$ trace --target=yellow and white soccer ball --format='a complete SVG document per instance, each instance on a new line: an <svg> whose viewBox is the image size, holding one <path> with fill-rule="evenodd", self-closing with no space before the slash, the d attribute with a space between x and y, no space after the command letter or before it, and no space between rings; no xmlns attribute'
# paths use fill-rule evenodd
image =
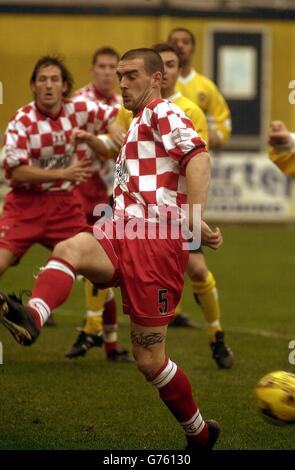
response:
<svg viewBox="0 0 295 470"><path fill-rule="evenodd" d="M295 423L295 374L283 371L275 371L277 372L272 372L264 376L257 384L255 390L256 399L259 410L268 421L274 424L290 424Z"/></svg>

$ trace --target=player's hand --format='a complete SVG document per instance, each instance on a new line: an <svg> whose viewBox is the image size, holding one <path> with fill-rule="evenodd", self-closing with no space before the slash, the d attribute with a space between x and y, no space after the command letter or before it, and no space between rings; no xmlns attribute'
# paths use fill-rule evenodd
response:
<svg viewBox="0 0 295 470"><path fill-rule="evenodd" d="M292 140L291 135L286 126L282 121L272 121L270 125L270 126L268 134L268 143L274 147L280 147L278 148L289 150L292 146Z"/></svg>
<svg viewBox="0 0 295 470"><path fill-rule="evenodd" d="M111 138L116 145L120 148L122 145L124 141L126 134L126 129L122 126L115 122L113 122L108 125L108 130L110 138Z"/></svg>
<svg viewBox="0 0 295 470"><path fill-rule="evenodd" d="M62 170L62 178L71 181L78 182L82 182L87 181L92 174L91 170L92 160L87 158L84 158L74 163L68 167Z"/></svg>
<svg viewBox="0 0 295 470"><path fill-rule="evenodd" d="M219 248L223 243L223 238L220 230L217 226L214 231L209 227L207 223L202 220L201 223L201 244L215 250Z"/></svg>
<svg viewBox="0 0 295 470"><path fill-rule="evenodd" d="M92 138L93 136L94 135L84 130L79 129L75 129L72 133L72 140L75 147L79 144L82 143L87 143L87 145Z"/></svg>

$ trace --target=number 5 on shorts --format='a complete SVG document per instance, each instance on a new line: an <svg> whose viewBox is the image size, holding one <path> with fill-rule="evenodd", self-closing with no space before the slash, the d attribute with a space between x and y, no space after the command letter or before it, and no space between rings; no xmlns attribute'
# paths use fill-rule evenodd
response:
<svg viewBox="0 0 295 470"><path fill-rule="evenodd" d="M168 290L166 289L158 289L158 307L160 314L164 314L167 312L168 308L168 297L167 299Z"/></svg>

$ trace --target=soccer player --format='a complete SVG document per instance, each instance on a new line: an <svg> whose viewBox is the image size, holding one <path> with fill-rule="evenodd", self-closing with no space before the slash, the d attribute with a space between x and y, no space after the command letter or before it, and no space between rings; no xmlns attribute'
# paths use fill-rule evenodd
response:
<svg viewBox="0 0 295 470"><path fill-rule="evenodd" d="M273 121L270 125L268 136L268 140L270 145L269 152L269 157L281 170L285 174L292 177L295 177L295 133L290 133L285 124L281 121Z"/></svg>
<svg viewBox="0 0 295 470"><path fill-rule="evenodd" d="M104 344L107 359L116 362L131 362L132 358L129 355L128 351L118 346L117 335L117 314L115 297L112 289L98 289L85 279L86 305L86 321L75 342L66 354L69 359L85 355L90 348ZM115 93L115 84L117 80L116 71L120 55L112 48L108 47L101 47L93 53L91 70L93 81L75 93L77 97L81 97L99 104L105 104L113 107L121 103L121 96ZM79 184L75 190L75 195L79 198L84 210L89 224L93 225L97 219L93 215L93 209L98 204L109 204L108 186L102 175L108 175L109 180L114 168L110 166L110 160L100 160L94 158L91 177L84 183Z"/></svg>
<svg viewBox="0 0 295 470"><path fill-rule="evenodd" d="M193 292L197 302L200 306L205 318L207 322L207 329L212 356L220 368L230 368L233 364L233 354L227 345L224 340L224 334L220 322L220 311L215 279L212 273L208 271L202 250L200 248L190 253L187 269L191 282ZM206 141L208 140L208 128L205 116L201 108L180 93L175 90L176 83L179 75L179 71L181 63L181 57L177 49L170 45L165 43L155 44L154 48L160 55L164 64L165 74L161 89L162 97L168 99L179 106L191 119L195 128L200 136ZM109 127L110 132L115 142L120 144L125 133L131 122L131 113L122 106L119 110L115 120ZM184 326L195 327L195 323L189 318L187 314L182 313L181 302L176 308L176 314L170 326Z"/></svg>
<svg viewBox="0 0 295 470"><path fill-rule="evenodd" d="M75 150L72 138L72 131L81 128L91 132L106 128L109 118L116 113L112 108L87 101L82 98L75 101L66 98L71 93L73 82L71 74L59 58L45 55L36 64L32 73L30 84L35 100L19 109L9 124L5 133L3 151L5 175L12 189L5 198L3 212L0 218L0 274L4 273L8 267L17 264L25 252L35 243L39 243L51 249L59 242L85 230L88 225L80 203L73 194L74 186L87 180L91 176L90 167L91 161L88 157L89 152L84 145L79 145Z"/></svg>
<svg viewBox="0 0 295 470"><path fill-rule="evenodd" d="M174 45L180 50L182 62L181 71L177 84L177 88L182 94L196 103L203 109L207 117L209 128L209 147L213 149L221 147L229 140L231 133L231 118L229 109L226 102L214 83L209 79L195 70L192 66L192 61L195 50L196 42L195 37L192 32L184 28L175 28L169 33L168 41Z"/></svg>
<svg viewBox="0 0 295 470"><path fill-rule="evenodd" d="M96 284L106 286L120 284L123 300L124 312L130 316L131 336L134 355L138 368L147 380L159 390L159 396L182 427L185 433L188 447L194 451L213 448L219 433L219 425L214 421L204 421L192 394L192 387L185 373L166 355L165 348L167 326L173 317L174 310L182 292L184 272L189 253L183 247L183 237L174 238L168 229L166 238L160 237L159 220L161 209L170 207L173 224L182 216L180 204L189 201L189 226L194 232L193 209L195 204L204 205L210 181L210 164L204 141L198 137L189 118L175 105L161 99L160 91L163 73L163 63L159 55L151 49L137 49L129 51L122 56L117 69L124 105L133 112L134 118L121 148L116 164L114 195L115 199L114 210L115 218L106 222L104 227L96 227L95 234L84 232L57 245L49 262L39 275L27 306L23 306L4 293L0 294L0 309L1 321L12 333L19 343L30 345L37 339L42 325L43 317L49 315L51 310L62 304L69 297L77 271ZM217 249L223 241L219 229L213 231L202 221L201 226L202 243ZM133 236L136 224L141 227L138 238Z"/></svg>

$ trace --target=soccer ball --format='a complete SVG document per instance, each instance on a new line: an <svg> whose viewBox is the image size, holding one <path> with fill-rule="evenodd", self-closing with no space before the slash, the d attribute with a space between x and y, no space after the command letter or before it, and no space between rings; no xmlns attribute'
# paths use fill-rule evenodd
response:
<svg viewBox="0 0 295 470"><path fill-rule="evenodd" d="M272 372L264 376L257 384L255 390L256 399L258 407L263 416L270 422L274 424L290 424L295 423L295 374L283 371L275 371L277 372Z"/></svg>

